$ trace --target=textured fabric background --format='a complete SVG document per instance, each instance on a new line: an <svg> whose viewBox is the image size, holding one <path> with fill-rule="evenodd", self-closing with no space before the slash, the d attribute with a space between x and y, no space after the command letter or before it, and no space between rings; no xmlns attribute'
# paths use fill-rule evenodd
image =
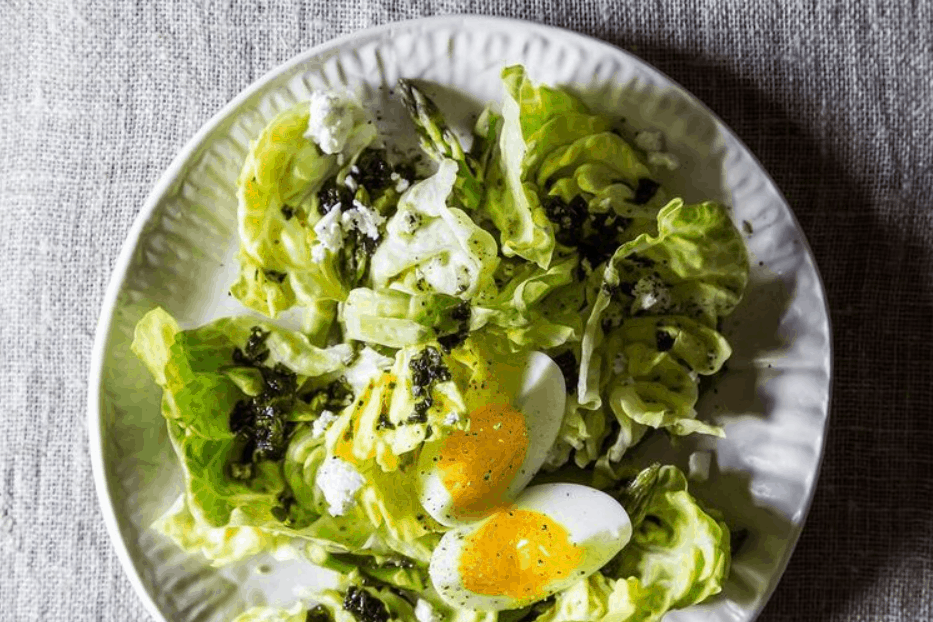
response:
<svg viewBox="0 0 933 622"><path fill-rule="evenodd" d="M141 620L147 618L116 560L97 507L89 462L85 411L87 366L98 310L119 247L151 187L177 150L222 105L268 70L308 47L364 27L409 17L458 12L501 14L566 27L628 48L680 82L718 113L757 154L792 204L816 253L832 304L836 368L835 399L825 461L810 519L783 580L761 621L933 621L933 355L933 3L928 1L668 2L508 0L257 2L86 1L36 2L0 0L0 354L0 620Z"/></svg>

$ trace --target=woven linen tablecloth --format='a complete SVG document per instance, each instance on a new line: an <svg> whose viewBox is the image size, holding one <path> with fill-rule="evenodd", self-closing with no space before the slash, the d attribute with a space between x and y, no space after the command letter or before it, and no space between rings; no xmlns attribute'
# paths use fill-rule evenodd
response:
<svg viewBox="0 0 933 622"><path fill-rule="evenodd" d="M93 334L103 296L119 248L152 185L178 150L214 112L270 68L317 43L372 25L412 17L463 12L506 15L569 28L624 47L670 75L717 112L761 160L791 203L812 245L829 293L834 324L836 379L826 457L810 518L784 578L761 621L933 621L933 353L933 2L922 1L700 2L630 2L626 0L448 0L444 1L196 2L92 0L37 2L1 0L0 10L0 382L0 620L147 620L112 550L93 491L86 421L86 379Z"/></svg>

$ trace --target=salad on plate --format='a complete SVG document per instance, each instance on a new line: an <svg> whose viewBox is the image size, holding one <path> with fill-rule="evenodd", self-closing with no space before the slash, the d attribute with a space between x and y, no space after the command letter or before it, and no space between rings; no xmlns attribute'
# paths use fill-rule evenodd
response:
<svg viewBox="0 0 933 622"><path fill-rule="evenodd" d="M256 606L235 621L391 622L650 621L718 594L731 568L730 533L720 514L691 496L686 475L674 465L635 465L628 451L650 433L723 435L695 409L701 378L718 374L732 349L717 327L742 299L748 276L747 251L726 207L714 202L687 204L656 181L662 169L678 165L658 132L636 132L621 121L594 113L568 90L534 84L519 65L502 71L503 99L479 114L470 139L461 140L418 84L401 79L397 89L420 140L421 157L401 157L385 144L371 115L347 93L320 92L274 118L254 140L238 180L239 277L229 290L251 312L187 329L162 308L152 309L137 325L132 347L163 391L161 408L184 478L184 492L153 527L187 551L202 555L218 568L263 553L298 556L333 572L331 586L309 593L295 575L296 601L289 606Z"/></svg>

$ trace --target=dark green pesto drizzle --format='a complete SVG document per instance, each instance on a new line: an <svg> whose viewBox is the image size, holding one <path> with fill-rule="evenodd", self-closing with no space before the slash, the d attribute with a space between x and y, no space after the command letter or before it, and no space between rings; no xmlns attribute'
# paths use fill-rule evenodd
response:
<svg viewBox="0 0 933 622"><path fill-rule="evenodd" d="M346 593L343 603L343 609L350 613L360 622L387 622L389 618L389 613L384 603L364 589L351 586Z"/></svg>
<svg viewBox="0 0 933 622"><path fill-rule="evenodd" d="M445 352L449 352L463 343L469 335L472 310L468 301L462 301L453 308L450 313L450 317L453 322L457 323L457 328L455 332L447 335L440 336L436 339Z"/></svg>
<svg viewBox="0 0 933 622"><path fill-rule="evenodd" d="M318 605L307 611L305 622L333 622L333 618L328 609L322 605Z"/></svg>
<svg viewBox="0 0 933 622"><path fill-rule="evenodd" d="M253 367L260 372L263 382L263 388L260 394L237 402L229 415L229 425L231 432L235 433L241 448L239 459L230 464L230 474L234 479L243 480L251 479L255 463L267 460L280 460L284 455L287 441L295 425L285 421L285 414L292 408L297 388L296 374L280 363L270 368L264 365L270 353L265 343L270 333L258 327L253 327L243 349L235 348L232 355L235 365Z"/></svg>
<svg viewBox="0 0 933 622"><path fill-rule="evenodd" d="M409 368L411 373L412 389L412 395L418 400L415 404L413 414L407 419L411 423L423 423L427 421L427 413L433 404L432 388L435 383L449 381L451 377L450 371L444 363L441 353L434 347L428 346L409 361Z"/></svg>

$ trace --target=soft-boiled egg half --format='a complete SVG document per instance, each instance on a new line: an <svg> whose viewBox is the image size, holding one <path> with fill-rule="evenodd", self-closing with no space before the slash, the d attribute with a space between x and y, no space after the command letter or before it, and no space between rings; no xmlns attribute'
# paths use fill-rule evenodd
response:
<svg viewBox="0 0 933 622"><path fill-rule="evenodd" d="M456 528L446 533L433 553L429 570L433 585L443 599L452 607L491 611L515 609L547 597L594 573L611 560L629 541L633 530L627 513L617 501L601 491L577 484L560 483L534 486L525 490L512 505L501 509L475 524Z"/></svg>
<svg viewBox="0 0 933 622"><path fill-rule="evenodd" d="M469 415L464 429L455 428L437 440L423 445L418 464L420 501L427 512L440 523L450 526L468 524L484 517L513 501L544 463L548 451L557 438L564 413L566 390L562 373L554 361L540 351L514 355L510 361L492 359L481 361L476 368L465 397Z"/></svg>

